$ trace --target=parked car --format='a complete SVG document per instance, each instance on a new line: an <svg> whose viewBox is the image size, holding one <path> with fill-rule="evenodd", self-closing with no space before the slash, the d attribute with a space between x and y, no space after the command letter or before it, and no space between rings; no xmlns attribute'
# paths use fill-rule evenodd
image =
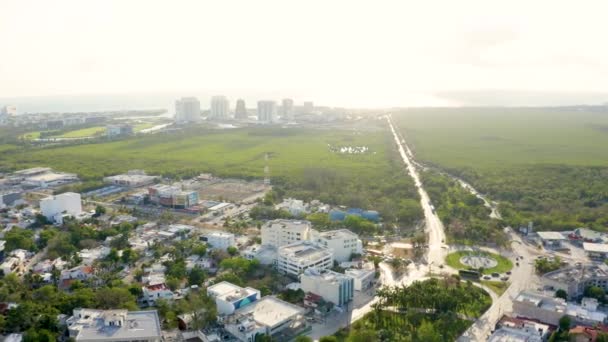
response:
<svg viewBox="0 0 608 342"><path fill-rule="evenodd" d="M492 275L491 273L492 277L498 277L501 275L498 273L492 273Z"/></svg>

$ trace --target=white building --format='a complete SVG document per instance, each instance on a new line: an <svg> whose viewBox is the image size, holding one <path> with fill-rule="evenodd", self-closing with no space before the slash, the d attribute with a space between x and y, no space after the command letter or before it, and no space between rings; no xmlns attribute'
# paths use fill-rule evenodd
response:
<svg viewBox="0 0 608 342"><path fill-rule="evenodd" d="M300 277L301 289L305 292L310 292L322 296L324 300L331 302L338 306L343 306L352 300L354 293L354 279L350 276L332 271L313 268L307 268Z"/></svg>
<svg viewBox="0 0 608 342"><path fill-rule="evenodd" d="M306 221L290 220L273 220L264 224L261 229L261 234L262 244L272 246L276 248L300 241L305 241L310 239L312 230L310 222Z"/></svg>
<svg viewBox="0 0 608 342"><path fill-rule="evenodd" d="M167 287L165 283L160 283L158 284L150 285L142 287L142 296L144 301L150 306L155 305L157 299L163 299L169 301L173 299L174 295L172 291Z"/></svg>
<svg viewBox="0 0 608 342"><path fill-rule="evenodd" d="M603 324L606 320L607 314L596 309L598 305L597 300L590 298L583 298L582 305L568 302L561 298L556 298L542 294L530 291L523 291L513 300L513 310L519 317L533 318L545 323L553 325L559 325L560 318L564 316L569 316L574 323L590 325Z"/></svg>
<svg viewBox="0 0 608 342"><path fill-rule="evenodd" d="M277 110L275 101L258 101L257 106L257 113L259 122L270 123L276 121L276 116Z"/></svg>
<svg viewBox="0 0 608 342"><path fill-rule="evenodd" d="M261 298L261 294L259 290L249 287L244 288L225 281L212 285L207 288L207 294L216 301L218 315L228 315L232 314L237 310L246 306L260 299Z"/></svg>
<svg viewBox="0 0 608 342"><path fill-rule="evenodd" d="M49 168L48 171L42 173L34 174L24 178L21 184L26 187L43 188L53 187L74 182L78 181L78 178L76 174L68 173L60 173L52 171Z"/></svg>
<svg viewBox="0 0 608 342"><path fill-rule="evenodd" d="M213 249L217 249L226 250L232 246L236 246L235 235L231 233L219 231L214 231L204 235L205 240Z"/></svg>
<svg viewBox="0 0 608 342"><path fill-rule="evenodd" d="M40 207L42 214L50 221L62 224L64 215L78 217L82 212L81 196L77 193L68 192L59 195L46 197L40 201Z"/></svg>
<svg viewBox="0 0 608 342"><path fill-rule="evenodd" d="M292 121L294 117L294 103L293 99L286 98L282 100L281 113L281 119L284 120Z"/></svg>
<svg viewBox="0 0 608 342"><path fill-rule="evenodd" d="M248 118L248 114L245 102L243 99L239 99L236 101L235 112L235 119L240 120L244 120Z"/></svg>
<svg viewBox="0 0 608 342"><path fill-rule="evenodd" d="M68 318L66 322L68 327L69 336L78 342L118 341L123 342L159 342L162 340L160 323L157 311L144 311L110 310L82 309L74 309L72 317Z"/></svg>
<svg viewBox="0 0 608 342"><path fill-rule="evenodd" d="M307 328L304 309L271 296L267 296L257 301L238 310L233 314L225 318L223 322L226 330L233 335L240 341L247 342L254 342L256 339L256 335L269 335L280 341L290 341L298 335L304 332ZM281 333L285 333L290 334L287 336L276 336Z"/></svg>
<svg viewBox="0 0 608 342"><path fill-rule="evenodd" d="M96 260L102 259L106 257L110 254L111 248L104 246L100 246L93 249L83 249L78 252L78 256L82 259L82 264L91 266Z"/></svg>
<svg viewBox="0 0 608 342"><path fill-rule="evenodd" d="M312 239L315 242L323 246L332 250L334 259L339 262L350 261L352 254L363 254L363 246L361 241L356 234L347 229L338 229L340 230L335 230L323 232L318 232L313 230Z"/></svg>
<svg viewBox="0 0 608 342"><path fill-rule="evenodd" d="M330 269L333 265L333 257L332 252L328 249L307 241L301 241L289 245L283 246L278 249L278 253L277 268L279 272L295 276L299 276L301 274L307 269L313 267L320 269Z"/></svg>
<svg viewBox="0 0 608 342"><path fill-rule="evenodd" d="M344 271L346 275L352 277L354 280L354 287L356 291L363 291L367 289L371 286L374 281L375 277L375 269L348 269Z"/></svg>
<svg viewBox="0 0 608 342"><path fill-rule="evenodd" d="M254 259L258 260L261 264L266 265L271 265L275 263L277 259L277 250L275 247L267 245L260 245L256 244L256 245L249 246L240 254L245 258L249 260L253 260Z"/></svg>
<svg viewBox="0 0 608 342"><path fill-rule="evenodd" d="M195 97L184 97L175 101L175 112L176 110L175 118L176 123L198 123L201 119L201 113L200 104L199 100Z"/></svg>
<svg viewBox="0 0 608 342"><path fill-rule="evenodd" d="M608 258L608 244L600 243L583 242L583 248L590 259L599 260L597 261L602 261Z"/></svg>
<svg viewBox="0 0 608 342"><path fill-rule="evenodd" d="M214 96L211 98L209 118L212 119L223 120L228 119L229 109L229 103L228 99L224 96Z"/></svg>
<svg viewBox="0 0 608 342"><path fill-rule="evenodd" d="M103 181L106 183L120 186L129 187L139 187L151 184L158 179L158 176L150 176L146 174L143 170L131 170L124 174L116 175L114 176L104 177Z"/></svg>
<svg viewBox="0 0 608 342"><path fill-rule="evenodd" d="M287 210L291 215L296 216L301 216L306 214L309 212L308 207L303 201L291 198L285 198L283 202L275 206L275 209L280 209Z"/></svg>

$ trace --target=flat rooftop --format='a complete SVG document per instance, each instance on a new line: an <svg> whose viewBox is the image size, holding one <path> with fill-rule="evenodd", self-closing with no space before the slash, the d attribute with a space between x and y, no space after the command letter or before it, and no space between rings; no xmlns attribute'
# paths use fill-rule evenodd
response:
<svg viewBox="0 0 608 342"><path fill-rule="evenodd" d="M67 178L72 178L77 176L75 174L57 173L47 173L45 174L38 175L32 176L27 178L27 181L42 181L47 182L59 180Z"/></svg>
<svg viewBox="0 0 608 342"><path fill-rule="evenodd" d="M488 342L542 342L543 338L536 331L532 331L507 327L504 327L497 330L492 334L488 340Z"/></svg>
<svg viewBox="0 0 608 342"><path fill-rule="evenodd" d="M347 229L339 229L337 230L327 231L319 233L321 234L319 235L328 240L337 239L358 239L358 235L354 233Z"/></svg>
<svg viewBox="0 0 608 342"><path fill-rule="evenodd" d="M142 340L161 337L161 330L160 323L157 311L153 310L149 311L138 311L126 312L126 310L93 310L86 309L81 311L83 316L82 318L72 317L74 320L70 323L70 329L75 329L79 331L75 341L89 341L136 340L140 339ZM115 316L126 313L126 318L123 326L106 326L104 323L106 319L111 319Z"/></svg>
<svg viewBox="0 0 608 342"><path fill-rule="evenodd" d="M328 249L306 241L301 241L293 244L288 245L280 247L278 252L280 256L298 259L304 261L313 261L321 259L332 255L331 251Z"/></svg>
<svg viewBox="0 0 608 342"><path fill-rule="evenodd" d="M239 310L234 314L239 315L251 315L253 320L258 324L269 327L274 327L298 315L302 315L306 312L304 309L284 301L272 296L267 296Z"/></svg>
<svg viewBox="0 0 608 342"><path fill-rule="evenodd" d="M342 282L344 280L353 279L350 276L340 273L329 270L321 270L313 268L309 268L304 271L304 276L306 276L314 279L317 281L322 281L327 283L331 283L333 284Z"/></svg>
<svg viewBox="0 0 608 342"><path fill-rule="evenodd" d="M220 282L211 286L207 289L208 294L226 301L231 302L236 301L249 296L258 292L257 290L249 287L243 288L237 285L224 281Z"/></svg>
<svg viewBox="0 0 608 342"><path fill-rule="evenodd" d="M235 235L231 233L220 231L213 231L206 233L205 236L210 236L215 237L226 238L235 237Z"/></svg>
<svg viewBox="0 0 608 342"><path fill-rule="evenodd" d="M523 291L514 299L519 302L523 302L528 303L548 311L561 312L565 313L567 308L566 303L563 299L550 297L546 296L542 294L529 291Z"/></svg>
<svg viewBox="0 0 608 342"><path fill-rule="evenodd" d="M559 232L549 231L539 231L541 232L537 232L537 233L541 239L546 240L565 240L565 239L564 235Z"/></svg>
<svg viewBox="0 0 608 342"><path fill-rule="evenodd" d="M563 268L543 275L543 277L548 279L565 283L570 283L576 281L580 282L585 280L597 278L608 278L608 266L601 264L597 265L593 264L592 264Z"/></svg>
<svg viewBox="0 0 608 342"><path fill-rule="evenodd" d="M588 252L601 253L608 253L608 244L596 243L592 243L584 242L583 245L584 250Z"/></svg>
<svg viewBox="0 0 608 342"><path fill-rule="evenodd" d="M278 219L280 220L275 220L267 222L264 226L268 227L285 229L289 228L290 229L294 229L303 230L310 229L312 226L310 222L309 221L301 220L292 220Z"/></svg>
<svg viewBox="0 0 608 342"><path fill-rule="evenodd" d="M371 269L356 269L350 268L352 269L347 269L345 272L346 275L356 278L363 278L370 275L371 274L375 274L375 270Z"/></svg>

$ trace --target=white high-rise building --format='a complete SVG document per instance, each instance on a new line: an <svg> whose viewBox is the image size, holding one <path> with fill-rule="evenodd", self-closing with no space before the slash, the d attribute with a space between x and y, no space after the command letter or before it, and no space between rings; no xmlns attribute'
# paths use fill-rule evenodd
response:
<svg viewBox="0 0 608 342"><path fill-rule="evenodd" d="M239 98L236 102L235 113L235 119L239 120L243 120L248 118L248 115L246 105L244 100Z"/></svg>
<svg viewBox="0 0 608 342"><path fill-rule="evenodd" d="M214 96L211 98L209 118L212 119L223 120L228 119L229 109L229 103L228 99L224 96Z"/></svg>
<svg viewBox="0 0 608 342"><path fill-rule="evenodd" d="M277 107L275 101L258 101L257 108L258 121L262 122L271 123L276 120Z"/></svg>
<svg viewBox="0 0 608 342"><path fill-rule="evenodd" d="M282 100L281 115L281 119L290 121L293 120L294 116L294 103L293 99L292 99L287 98Z"/></svg>
<svg viewBox="0 0 608 342"><path fill-rule="evenodd" d="M340 229L331 231L319 232L313 229L311 240L333 251L334 259L339 262L350 261L351 255L354 254L363 254L363 247L362 242L356 234L347 229Z"/></svg>
<svg viewBox="0 0 608 342"><path fill-rule="evenodd" d="M11 105L7 105L0 108L0 125L5 125L8 123L8 119L12 116L14 116L17 114L17 110L15 106Z"/></svg>
<svg viewBox="0 0 608 342"><path fill-rule="evenodd" d="M262 244L275 247L276 248L286 245L301 241L306 241L310 239L312 230L310 222L306 221L288 220L274 220L268 222L261 227L261 234Z"/></svg>
<svg viewBox="0 0 608 342"><path fill-rule="evenodd" d="M75 216L73 217L79 216L82 212L81 196L77 193L68 192L59 195L46 197L40 201L40 207L42 214L49 220L61 224L63 221L63 215Z"/></svg>
<svg viewBox="0 0 608 342"><path fill-rule="evenodd" d="M175 121L178 123L195 123L201 121L201 113L200 104L199 100L195 97L184 97L175 101L175 110L176 108Z"/></svg>

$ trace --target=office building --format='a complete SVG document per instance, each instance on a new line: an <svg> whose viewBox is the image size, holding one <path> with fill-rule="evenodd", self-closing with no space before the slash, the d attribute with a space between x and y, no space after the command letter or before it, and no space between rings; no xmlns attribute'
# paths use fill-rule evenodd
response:
<svg viewBox="0 0 608 342"><path fill-rule="evenodd" d="M312 267L320 269L330 269L333 265L333 259L332 252L328 249L308 241L300 241L289 245L283 246L278 249L278 253L277 268L280 273L296 276L301 274L307 269Z"/></svg>
<svg viewBox="0 0 608 342"><path fill-rule="evenodd" d="M224 120L228 119L229 109L229 103L228 99L224 96L214 96L211 98L209 118L216 120Z"/></svg>
<svg viewBox="0 0 608 342"><path fill-rule="evenodd" d="M305 293L308 292L322 296L324 300L331 302L338 306L343 306L350 302L354 295L354 279L349 276L329 270L313 268L306 269L300 277L301 288Z"/></svg>
<svg viewBox="0 0 608 342"><path fill-rule="evenodd" d="M258 101L257 108L258 122L270 123L276 121L276 116L277 110L275 101Z"/></svg>
<svg viewBox="0 0 608 342"><path fill-rule="evenodd" d="M312 230L310 221L288 220L279 219L279 220L268 221L261 227L261 235L262 245L268 245L276 248L300 241L305 241L310 239Z"/></svg>
<svg viewBox="0 0 608 342"><path fill-rule="evenodd" d="M151 202L165 206L180 209L187 209L199 203L198 191L183 190L179 187L160 184L156 184L148 188L149 197Z"/></svg>
<svg viewBox="0 0 608 342"><path fill-rule="evenodd" d="M235 114L235 119L240 120L245 120L248 118L248 114L245 101L243 99L239 99L236 101Z"/></svg>
<svg viewBox="0 0 608 342"><path fill-rule="evenodd" d="M309 114L313 112L314 110L314 105L312 101L307 101L303 103L303 113L305 114Z"/></svg>
<svg viewBox="0 0 608 342"><path fill-rule="evenodd" d="M203 235L203 238L212 249L216 249L225 250L232 246L236 246L235 235L231 233L219 231L214 231Z"/></svg>
<svg viewBox="0 0 608 342"><path fill-rule="evenodd" d="M293 99L292 99L287 98L282 100L281 113L281 119L283 120L292 121L294 118L294 103Z"/></svg>
<svg viewBox="0 0 608 342"><path fill-rule="evenodd" d="M363 248L362 243L357 234L354 233L347 229L336 230L321 232L313 231L311 240L329 249L333 252L333 259L339 262L350 261L353 254L361 255L363 252Z"/></svg>
<svg viewBox="0 0 608 342"><path fill-rule="evenodd" d="M199 100L195 97L184 97L175 101L175 111L176 109L175 119L176 123L182 124L185 123L195 123L200 122L201 118L201 113L200 104Z"/></svg>
<svg viewBox="0 0 608 342"><path fill-rule="evenodd" d="M261 298L261 294L259 290L249 287L244 288L225 281L207 287L207 295L216 301L218 315L229 315L234 313L235 311L253 303Z"/></svg>
<svg viewBox="0 0 608 342"><path fill-rule="evenodd" d="M230 315L223 319L223 323L226 330L240 341L245 342L252 342L257 340L255 336L266 335L270 336L277 341L291 341L297 336L304 333L308 329L305 318L305 310L297 306L281 300L275 297L267 296L235 311L234 314Z"/></svg>
<svg viewBox="0 0 608 342"><path fill-rule="evenodd" d="M59 195L46 197L40 201L40 206L41 212L49 221L62 224L64 216L71 216L76 217L82 214L81 196L77 193L68 192Z"/></svg>
<svg viewBox="0 0 608 342"><path fill-rule="evenodd" d="M100 342L104 341L137 342L158 342L162 341L160 320L156 310L150 311L130 311L122 309L114 310L107 310L85 309L80 308L73 310L73 316L67 319L66 322L68 327L69 337L78 342Z"/></svg>
<svg viewBox="0 0 608 342"><path fill-rule="evenodd" d="M518 317L533 318L543 323L554 325L559 325L559 320L564 316L569 316L572 321L576 324L596 325L605 323L607 315L603 312L598 310L598 301L593 298L583 298L581 305L573 303L567 302L563 299L531 291L523 291L513 300L513 311Z"/></svg>

